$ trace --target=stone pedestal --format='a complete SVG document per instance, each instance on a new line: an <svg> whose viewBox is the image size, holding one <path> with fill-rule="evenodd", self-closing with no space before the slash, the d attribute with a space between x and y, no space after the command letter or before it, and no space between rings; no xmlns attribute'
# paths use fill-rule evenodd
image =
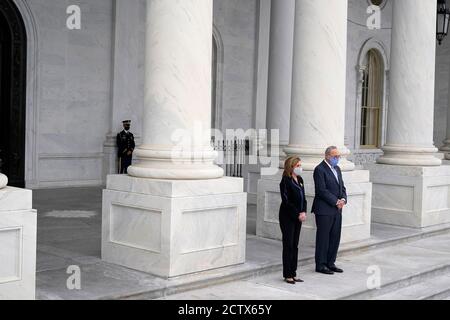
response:
<svg viewBox="0 0 450 320"><path fill-rule="evenodd" d="M246 223L246 195L243 191L243 178L225 178L208 180L172 181L135 178L124 175L113 175L108 177L107 188L104 192L103 207L102 260L166 278L174 277L207 270L245 263Z"/></svg>
<svg viewBox="0 0 450 320"><path fill-rule="evenodd" d="M342 243L362 240L370 238L371 213L372 185L369 180L369 171L359 170L348 172L343 172L343 178L346 185L348 197L348 205L343 212L343 220ZM273 176L263 176L258 185L257 234L258 236L272 239L281 240L282 238L279 222L279 210L281 203L279 184L282 178L282 170L278 174ZM313 172L305 172L303 175L308 203L308 221L303 224L301 235L301 245L308 244L315 244L316 229L315 218L311 211L315 192L314 187Z"/></svg>
<svg viewBox="0 0 450 320"><path fill-rule="evenodd" d="M450 222L450 166L445 165L437 167L388 166L390 165L372 164L367 166L371 173L371 180L373 184L373 194L372 221L380 223L409 227L422 228Z"/></svg>
<svg viewBox="0 0 450 320"><path fill-rule="evenodd" d="M32 209L32 191L7 187L0 190L0 300L35 300L35 294L37 223L37 216L36 211Z"/></svg>
<svg viewBox="0 0 450 320"><path fill-rule="evenodd" d="M244 189L247 193L247 198L248 204L257 205L257 188L258 182L261 177L261 164L253 164L251 165L244 165L243 167Z"/></svg>

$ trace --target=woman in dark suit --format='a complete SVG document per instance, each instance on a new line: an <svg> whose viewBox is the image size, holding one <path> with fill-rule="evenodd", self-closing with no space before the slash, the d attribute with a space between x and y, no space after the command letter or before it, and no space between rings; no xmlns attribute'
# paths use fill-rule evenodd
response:
<svg viewBox="0 0 450 320"><path fill-rule="evenodd" d="M302 223L306 221L307 204L304 186L304 182L301 176L303 171L301 165L301 159L296 156L288 158L285 162L285 166L282 180L280 184L280 190L282 201L279 214L279 218L283 241L283 276L288 284L294 284L297 282L304 282L297 277L298 255L298 249L300 234Z"/></svg>

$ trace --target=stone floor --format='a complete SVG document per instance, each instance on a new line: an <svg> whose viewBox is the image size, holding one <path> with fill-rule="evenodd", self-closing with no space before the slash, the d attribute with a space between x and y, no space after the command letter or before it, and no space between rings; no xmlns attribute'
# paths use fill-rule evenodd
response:
<svg viewBox="0 0 450 320"><path fill-rule="evenodd" d="M37 299L153 299L157 298L172 299L286 299L393 298L447 298L450 257L450 226L441 226L424 231L380 225L374 225L371 240L341 246L340 265L348 271L342 275L327 277L313 273L313 247L302 247L300 253L301 275L307 282L303 285L289 286L280 280L281 261L281 242L256 237L256 206L248 206L248 223L247 260L246 264L166 280L101 261L101 208L102 190L98 188L78 188L76 189L40 190L34 191L34 208L38 210L37 294ZM381 269L382 290L367 290L367 267L376 265ZM81 290L68 290L67 283L70 276L67 272L69 266L78 266L81 270Z"/></svg>

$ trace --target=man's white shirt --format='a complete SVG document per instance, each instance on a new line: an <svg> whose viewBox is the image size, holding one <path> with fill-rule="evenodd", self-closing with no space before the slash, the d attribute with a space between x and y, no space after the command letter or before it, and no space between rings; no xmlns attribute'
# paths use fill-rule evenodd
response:
<svg viewBox="0 0 450 320"><path fill-rule="evenodd" d="M333 173L338 183L339 184L340 184L339 177L337 172L336 169L331 166L328 162L328 161L325 160L325 162L329 167ZM345 200L346 204L347 203L347 199L342 199Z"/></svg>
<svg viewBox="0 0 450 320"><path fill-rule="evenodd" d="M339 185L340 183L338 174L336 170L336 169L331 166L328 162L328 161L325 160L325 162L329 167L333 173L338 183Z"/></svg>

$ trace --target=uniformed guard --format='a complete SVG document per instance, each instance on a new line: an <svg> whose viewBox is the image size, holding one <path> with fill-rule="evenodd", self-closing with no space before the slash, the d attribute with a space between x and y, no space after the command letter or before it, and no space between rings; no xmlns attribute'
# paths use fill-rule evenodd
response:
<svg viewBox="0 0 450 320"><path fill-rule="evenodd" d="M119 162L119 174L127 174L128 167L131 166L132 162L133 153L135 148L135 144L134 135L130 132L131 124L131 120L124 120L123 123L124 130L117 135L117 142Z"/></svg>

